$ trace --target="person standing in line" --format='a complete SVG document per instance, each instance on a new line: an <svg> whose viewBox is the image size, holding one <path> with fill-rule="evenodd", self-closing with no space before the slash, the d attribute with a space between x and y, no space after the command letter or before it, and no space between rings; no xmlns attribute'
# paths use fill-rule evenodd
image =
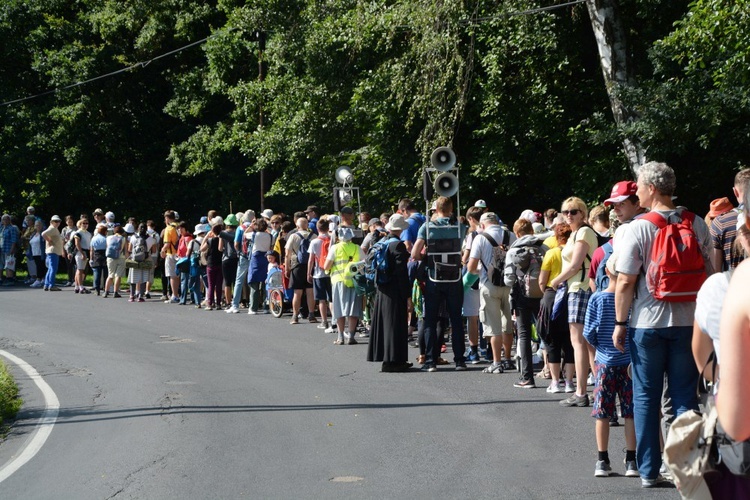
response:
<svg viewBox="0 0 750 500"><path fill-rule="evenodd" d="M583 329L587 305L592 292L589 285L588 270L594 252L598 246L598 242L595 231L586 225L588 210L582 199L575 197L570 197L563 202L561 212L572 231L571 235L562 251L563 267L560 274L547 285L555 290L564 283L567 288L567 297L568 319L571 341L574 348L577 391L568 398L559 402L562 407L588 407L590 402L587 390L587 379L590 366L590 356L595 353L583 336Z"/></svg>
<svg viewBox="0 0 750 500"><path fill-rule="evenodd" d="M106 269L106 235L108 229L106 223L98 223L95 229L95 232L91 240L91 256L90 263L93 273L93 287L98 297L101 296L102 286L103 288L104 272Z"/></svg>
<svg viewBox="0 0 750 500"><path fill-rule="evenodd" d="M377 288L372 315L372 325L367 357L368 361L382 361L381 372L407 372L413 364L408 362L408 313L411 297L411 285L409 280L407 266L410 256L403 241L399 240L401 233L409 227L408 223L401 214L395 214L390 217L387 228L390 234L386 256L386 273L387 279L380 283L376 283Z"/></svg>
<svg viewBox="0 0 750 500"><path fill-rule="evenodd" d="M179 236L177 232L175 212L172 210L167 210L164 215L164 221L166 226L164 232L163 245L161 251L161 256L165 262L165 268L164 266L165 275L169 280L171 287L171 297L166 298L165 303L179 303L178 293L179 294L180 277L176 270L177 254L177 250L179 242Z"/></svg>
<svg viewBox="0 0 750 500"><path fill-rule="evenodd" d="M222 253L219 248L220 240L219 235L223 226L223 219L217 215L211 221L211 229L201 244L201 251L206 253L207 269L207 289L206 310L210 311L215 309L220 311L223 296L222 283L223 278L221 264Z"/></svg>
<svg viewBox="0 0 750 500"><path fill-rule="evenodd" d="M289 234L286 241L284 257L285 267L285 272L289 281L289 286L294 292L292 303L293 316L290 324L299 324L298 316L302 305L303 294L306 298L309 314L309 319L311 323L317 322L314 316L314 302L312 284L308 283L307 278L307 260L300 262L298 256L303 245L303 241L308 241L307 246L315 236L309 229L307 218L303 216L296 219L296 231Z"/></svg>
<svg viewBox="0 0 750 500"><path fill-rule="evenodd" d="M65 220L66 226L62 229L61 234L63 241L63 258L65 261L68 278L64 286L68 287L73 286L75 278L76 269L74 257L74 252L69 254L67 251L67 245L75 231L77 230L75 221L71 215L66 215Z"/></svg>
<svg viewBox="0 0 750 500"><path fill-rule="evenodd" d="M317 229L318 237L311 242L310 247L310 258L308 264L308 282L313 283L313 291L314 299L318 301L321 321L317 328L325 330L329 328L328 314L329 310L329 305L332 301L332 289L331 278L324 269L325 261L330 250L330 246L331 238L329 232L329 222L325 219L320 219L317 223Z"/></svg>
<svg viewBox="0 0 750 500"><path fill-rule="evenodd" d="M248 245L250 260L247 279L250 289L248 315L254 315L263 312L264 292L264 286L268 271L268 260L266 255L271 249L272 238L271 234L267 231L268 227L265 219L261 218L255 220L251 226L253 231L247 231L244 238L249 238Z"/></svg>
<svg viewBox="0 0 750 500"><path fill-rule="evenodd" d="M44 291L60 291L61 289L56 286L56 275L59 263L59 259L63 252L63 240L58 228L61 222L61 218L57 215L53 215L50 221L50 226L42 232L42 236L46 242L46 248L45 248L47 272L44 281Z"/></svg>
<svg viewBox="0 0 750 500"><path fill-rule="evenodd" d="M746 215L747 206L743 203L746 186L750 184L750 168L745 168L735 175L733 191L740 206L716 217L710 224L710 232L712 239L711 261L713 269L717 272L736 268L743 259L742 255L732 254L732 247L735 240L738 223L741 217Z"/></svg>
<svg viewBox="0 0 750 500"><path fill-rule="evenodd" d="M240 224L235 214L229 214L224 220L226 229L219 234L222 242L222 268L224 291L224 299L227 305L227 311L230 310L233 303L233 292L239 265L239 256L234 244L234 240L236 229Z"/></svg>
<svg viewBox="0 0 750 500"><path fill-rule="evenodd" d="M186 221L181 221L178 225L179 236L180 235L177 252L178 260L184 258L188 259L187 264L177 269L180 275L180 305L186 305L189 295L189 280L190 276L189 259L189 255L188 248L193 239L193 237L189 231Z"/></svg>
<svg viewBox="0 0 750 500"><path fill-rule="evenodd" d="M81 218L77 224L77 231L73 233L72 238L74 238L76 251L75 258L76 267L75 286L75 293L86 294L90 294L89 290L85 288L86 267L89 261L90 244L92 236L88 231L89 223L88 219Z"/></svg>
<svg viewBox="0 0 750 500"><path fill-rule="evenodd" d="M29 231L28 242L29 246L27 255L29 259L33 259L34 276L35 280L29 285L33 288L43 288L43 282L42 277L46 272L43 259L45 252L45 241L42 236L43 228L43 224L41 220L29 221ZM29 265L30 275L32 266Z"/></svg>
<svg viewBox="0 0 750 500"><path fill-rule="evenodd" d="M652 249L658 229L656 224L645 218L638 218L617 231L615 267L618 274L615 293L616 315L613 344L623 353L626 336L630 332L628 345L632 360L632 374L634 397L634 415L637 439L636 455L643 488L656 487L660 481L659 472L662 461L660 446L660 413L665 373L669 382L669 391L676 417L688 410L698 410L696 387L699 374L693 361L691 343L696 301L673 302L657 299L649 289L646 273L652 261ZM671 199L677 185L674 171L664 163L648 162L639 169L637 192L640 204L668 222L677 222L691 215L686 210L676 208ZM711 274L712 270L709 258L711 243L709 231L704 221L698 217L692 217L692 228L703 256L706 273Z"/></svg>
<svg viewBox="0 0 750 500"><path fill-rule="evenodd" d="M108 298L110 293L109 290L111 286L115 287L113 296L116 298L121 298L119 284L121 279L126 273L126 267L125 263L126 257L127 241L124 235L124 229L119 225L115 225L113 230L114 234L107 237L107 264L108 276L105 283L105 292L103 298Z"/></svg>
<svg viewBox="0 0 750 500"><path fill-rule="evenodd" d="M130 286L130 297L128 302L145 302L146 285L149 275L147 266L141 265L149 259L149 255L156 250L156 244L154 240L148 233L146 224L142 223L138 226L137 232L130 237L128 248L128 254L133 256L135 250L144 250L144 259L137 268L130 268L130 274L129 278ZM131 223L127 225L132 227Z"/></svg>
<svg viewBox="0 0 750 500"><path fill-rule="evenodd" d="M353 231L349 226L339 229L339 241L330 247L323 269L330 272L332 288L332 317L337 323L337 339L333 344L338 345L354 345L358 343L354 337L358 321L361 314L362 302L356 292L352 278L354 274L351 269L353 263L363 261L364 255L359 245L352 242L354 236Z"/></svg>

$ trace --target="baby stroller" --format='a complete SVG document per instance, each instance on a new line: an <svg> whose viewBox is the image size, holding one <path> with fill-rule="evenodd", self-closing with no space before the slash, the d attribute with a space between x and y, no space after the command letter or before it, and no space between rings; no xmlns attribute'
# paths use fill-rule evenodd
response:
<svg viewBox="0 0 750 500"><path fill-rule="evenodd" d="M288 310L291 304L291 300L293 291L288 289L288 280L286 277L283 266L270 268L266 281L266 288L270 312L275 318L280 318L286 310Z"/></svg>

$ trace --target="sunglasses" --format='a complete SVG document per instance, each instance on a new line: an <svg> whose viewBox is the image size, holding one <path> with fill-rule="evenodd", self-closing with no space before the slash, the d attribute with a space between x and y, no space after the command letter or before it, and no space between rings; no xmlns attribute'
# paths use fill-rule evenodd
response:
<svg viewBox="0 0 750 500"><path fill-rule="evenodd" d="M570 210L562 210L561 212L563 215L568 216L569 215L574 216L580 213L582 211L578 209L572 209Z"/></svg>

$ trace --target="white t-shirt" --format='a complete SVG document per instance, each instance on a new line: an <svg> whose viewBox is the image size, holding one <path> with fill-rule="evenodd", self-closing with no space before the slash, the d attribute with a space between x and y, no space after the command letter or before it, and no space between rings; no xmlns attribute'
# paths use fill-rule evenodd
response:
<svg viewBox="0 0 750 500"><path fill-rule="evenodd" d="M270 251L273 239L271 234L266 232L260 232L256 231L252 232L245 233L245 238L252 242L252 248L250 251L251 254L255 252L260 251L264 253Z"/></svg>
<svg viewBox="0 0 750 500"><path fill-rule="evenodd" d="M38 257L42 256L45 246L40 233L36 233L29 239L30 248L32 252L32 256L36 256Z"/></svg>
<svg viewBox="0 0 750 500"><path fill-rule="evenodd" d="M286 255L290 256L291 264L292 269L300 264L297 259L297 252L300 247L302 239L315 238L315 235L308 231L300 231L298 230L288 236L285 248ZM310 243L312 243L311 239Z"/></svg>
<svg viewBox="0 0 750 500"><path fill-rule="evenodd" d="M621 227L617 234L617 260L615 264L617 272L633 275L639 275L632 307L630 324L631 328L652 328L685 327L694 325L695 302L669 302L655 299L648 289L645 273L651 258L651 250L657 230L657 226L644 219L637 219ZM709 231L703 219L696 216L693 223L693 228L699 242L705 262L709 265L709 254L711 243ZM667 218L678 214L677 210L656 212Z"/></svg>
<svg viewBox="0 0 750 500"><path fill-rule="evenodd" d="M695 312L695 320L699 327L704 332L711 338L716 356L717 360L720 365L720 347L719 343L720 323L723 302L731 279L732 271L727 271L720 273L716 273L710 276L703 284L697 296Z"/></svg>
<svg viewBox="0 0 750 500"><path fill-rule="evenodd" d="M471 244L470 258L478 258L481 270L480 279L480 284L485 285L488 278L488 274L485 265L492 266L493 258L493 248L489 240L478 233ZM492 237L498 244L502 244L505 230L498 224L493 224L484 229L483 233ZM509 231L509 239L508 248L516 239L515 235ZM502 273L502 269L499 271Z"/></svg>
<svg viewBox="0 0 750 500"><path fill-rule="evenodd" d="M149 252L149 256L153 254L154 252L155 239L152 236L148 236L146 240L147 250ZM134 234L129 238L130 246L131 244L131 249L135 246L136 240L136 236L138 236Z"/></svg>

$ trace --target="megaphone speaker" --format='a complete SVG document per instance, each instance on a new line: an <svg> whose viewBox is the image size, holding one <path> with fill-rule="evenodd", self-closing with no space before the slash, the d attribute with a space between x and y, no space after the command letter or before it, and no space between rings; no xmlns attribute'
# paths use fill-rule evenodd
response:
<svg viewBox="0 0 750 500"><path fill-rule="evenodd" d="M431 164L437 171L445 172L453 168L456 163L456 156L452 149L448 147L440 147L435 149L431 155Z"/></svg>
<svg viewBox="0 0 750 500"><path fill-rule="evenodd" d="M335 177L336 181L342 184L352 184L354 179L351 170L347 167L339 167L335 173Z"/></svg>
<svg viewBox="0 0 750 500"><path fill-rule="evenodd" d="M442 172L436 179L434 185L434 192L440 196L451 197L458 193L459 185L457 177L453 174L449 172Z"/></svg>
<svg viewBox="0 0 750 500"><path fill-rule="evenodd" d="M352 195L350 191L345 189L341 189L343 190L339 190L338 194L339 194L340 203L344 205L348 203L352 200Z"/></svg>

